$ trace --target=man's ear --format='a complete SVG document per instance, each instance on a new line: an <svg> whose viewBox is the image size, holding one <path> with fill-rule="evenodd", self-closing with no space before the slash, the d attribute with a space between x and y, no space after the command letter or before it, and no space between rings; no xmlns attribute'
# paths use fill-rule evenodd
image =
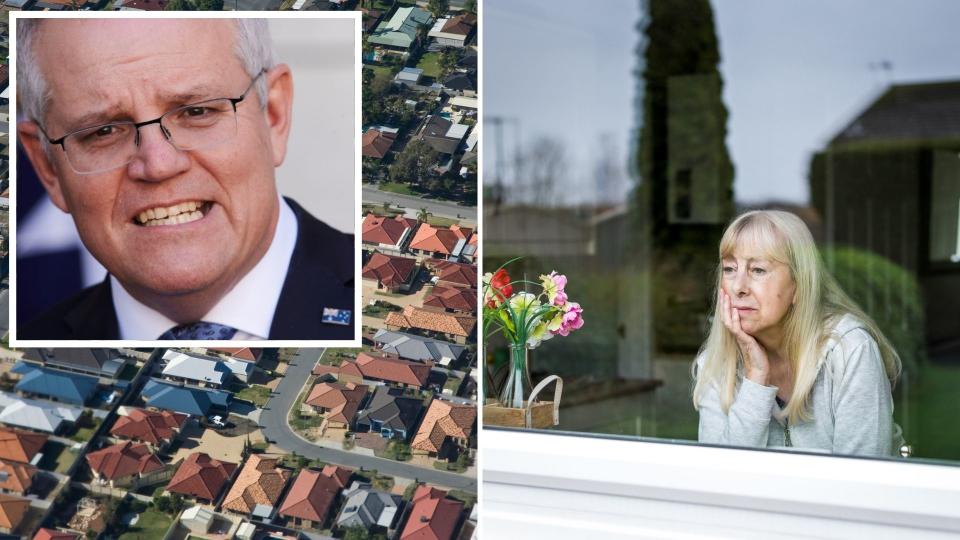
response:
<svg viewBox="0 0 960 540"><path fill-rule="evenodd" d="M267 121L269 126L275 167L280 166L284 161L292 119L293 87L293 81L290 68L285 64L279 64L266 73L268 98L266 108Z"/></svg>
<svg viewBox="0 0 960 540"><path fill-rule="evenodd" d="M31 121L23 121L17 123L17 128L19 139L31 162L37 175L53 203L64 212L69 212L60 183L60 179L47 153L44 149L44 136L35 122Z"/></svg>

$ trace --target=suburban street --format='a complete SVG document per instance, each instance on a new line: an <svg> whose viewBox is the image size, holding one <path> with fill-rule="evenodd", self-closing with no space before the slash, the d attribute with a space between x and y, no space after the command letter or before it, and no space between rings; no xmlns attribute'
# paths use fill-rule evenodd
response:
<svg viewBox="0 0 960 540"><path fill-rule="evenodd" d="M476 207L461 206L456 203L424 199L417 197L382 191L365 183L362 188L362 199L364 203L380 204L386 202L394 205L398 204L406 208L415 211L425 207L433 216L455 219L469 220L476 224L477 218L477 211Z"/></svg>
<svg viewBox="0 0 960 540"><path fill-rule="evenodd" d="M310 378L313 367L324 349L306 349L301 349L290 363L275 392L262 410L260 421L264 435L273 443L287 451L311 458L355 468L375 469L380 473L392 476L417 480L445 487L459 489L475 493L477 489L476 479L469 476L418 467L401 462L362 455L345 451L321 447L308 442L294 434L287 421L288 413L296 400L305 382Z"/></svg>

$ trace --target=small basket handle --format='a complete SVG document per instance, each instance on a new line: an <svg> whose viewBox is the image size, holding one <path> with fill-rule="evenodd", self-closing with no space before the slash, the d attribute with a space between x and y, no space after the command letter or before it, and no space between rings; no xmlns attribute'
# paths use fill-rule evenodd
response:
<svg viewBox="0 0 960 540"><path fill-rule="evenodd" d="M538 383L532 391L525 408L525 421L527 429L532 427L532 409L536 398L541 391L552 382L556 381L553 403L553 425L559 425L559 405L561 397L563 384L562 378L556 375L550 375Z"/></svg>

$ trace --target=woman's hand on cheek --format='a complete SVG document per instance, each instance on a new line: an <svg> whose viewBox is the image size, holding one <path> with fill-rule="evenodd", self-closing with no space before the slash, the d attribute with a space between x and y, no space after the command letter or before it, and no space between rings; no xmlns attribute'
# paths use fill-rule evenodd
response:
<svg viewBox="0 0 960 540"><path fill-rule="evenodd" d="M767 385L770 370L768 357L765 350L754 337L746 333L741 326L739 313L733 306L729 296L722 288L719 292L720 309L725 327L732 333L742 354L744 361L745 377L758 384Z"/></svg>

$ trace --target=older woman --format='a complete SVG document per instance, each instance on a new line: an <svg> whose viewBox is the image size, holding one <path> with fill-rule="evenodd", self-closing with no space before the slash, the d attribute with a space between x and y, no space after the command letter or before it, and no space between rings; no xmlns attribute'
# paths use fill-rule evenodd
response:
<svg viewBox="0 0 960 540"><path fill-rule="evenodd" d="M892 455L900 446L899 428L894 428L891 391L900 370L900 358L876 325L842 290L824 268L809 230L796 215L778 211L754 211L739 216L727 229L721 240L716 305L711 331L695 363L694 403L699 411L699 441L708 443L760 447L797 447L841 454Z"/></svg>

